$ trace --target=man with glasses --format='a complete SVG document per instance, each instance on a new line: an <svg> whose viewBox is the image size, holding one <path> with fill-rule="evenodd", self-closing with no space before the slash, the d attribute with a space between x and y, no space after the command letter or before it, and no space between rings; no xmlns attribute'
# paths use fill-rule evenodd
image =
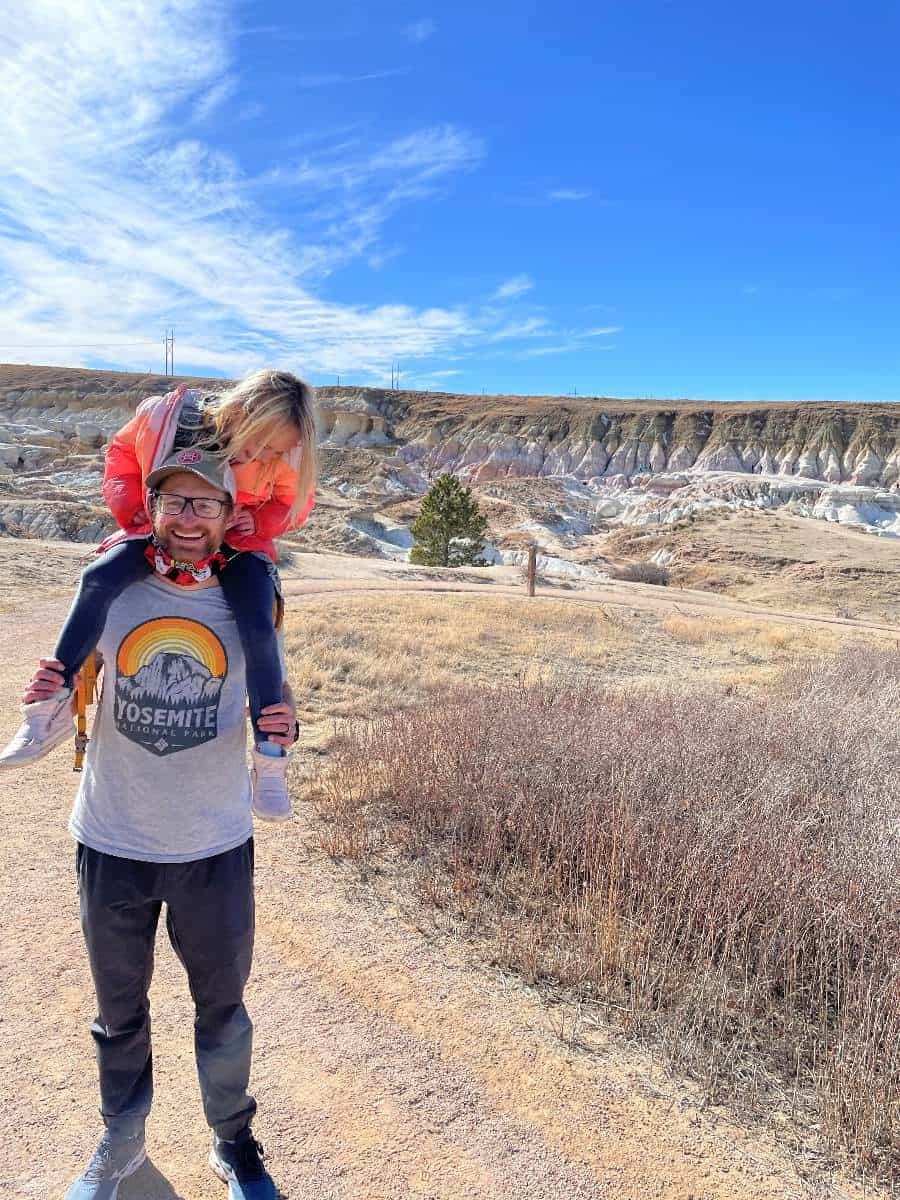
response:
<svg viewBox="0 0 900 1200"><path fill-rule="evenodd" d="M218 584L217 571L227 568L220 549L236 495L231 470L211 454L192 449L174 455L147 478L153 526L153 573L129 586L111 605L98 646L103 663L103 689L69 826L75 840L81 920L99 1008L91 1028L99 1069L101 1110L106 1130L87 1169L69 1188L65 1200L116 1200L121 1180L137 1172L145 1158L144 1127L153 1096L148 995L157 922L164 902L169 938L186 971L195 1007L195 1053L205 1116L214 1133L209 1165L229 1187L230 1200L274 1200L276 1192L249 1126L257 1107L248 1091L253 1027L243 1003L254 938L253 849L250 782L245 761L245 663L235 620ZM260 725L283 746L293 742L296 726L293 700L286 684L284 703L266 708ZM43 658L23 697L28 705L57 694L62 679L58 660Z"/></svg>

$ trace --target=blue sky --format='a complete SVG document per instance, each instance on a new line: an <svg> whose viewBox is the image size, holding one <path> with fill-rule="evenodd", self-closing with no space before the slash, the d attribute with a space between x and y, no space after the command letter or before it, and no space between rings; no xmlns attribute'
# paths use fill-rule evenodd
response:
<svg viewBox="0 0 900 1200"><path fill-rule="evenodd" d="M165 327L175 327L178 371L237 376L263 363L288 367L319 383L387 384L398 360L403 386L461 391L753 399L897 399L900 172L900 10L894 2L669 3L658 0L456 3L275 3L20 0L0 36L0 361L161 370Z"/></svg>

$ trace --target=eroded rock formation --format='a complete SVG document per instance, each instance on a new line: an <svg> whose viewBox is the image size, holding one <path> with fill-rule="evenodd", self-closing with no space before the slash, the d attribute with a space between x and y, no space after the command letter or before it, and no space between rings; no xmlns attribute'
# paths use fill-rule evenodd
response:
<svg viewBox="0 0 900 1200"><path fill-rule="evenodd" d="M529 493L515 511L525 514L512 531L540 533L560 551L607 523L638 524L671 522L712 507L792 507L795 512L900 537L900 404L719 404L540 397L485 397L328 387L318 390L322 476L319 521L331 544L392 556L409 552L405 533L378 514L381 506L416 500L440 473L451 470L473 484L479 494L516 507L506 494L517 479L542 485L544 496ZM104 446L111 433L129 419L141 399L180 382L158 377L44 368L0 367L0 530L33 536L94 538L112 523L98 501ZM226 381L184 380L206 389L226 387ZM546 497L561 499L548 517Z"/></svg>

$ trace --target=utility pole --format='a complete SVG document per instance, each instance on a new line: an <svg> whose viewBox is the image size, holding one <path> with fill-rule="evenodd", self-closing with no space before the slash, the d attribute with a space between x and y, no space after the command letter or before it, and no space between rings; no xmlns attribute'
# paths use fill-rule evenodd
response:
<svg viewBox="0 0 900 1200"><path fill-rule="evenodd" d="M170 330L166 328L165 339L165 375L169 376L170 374L174 376L174 327Z"/></svg>

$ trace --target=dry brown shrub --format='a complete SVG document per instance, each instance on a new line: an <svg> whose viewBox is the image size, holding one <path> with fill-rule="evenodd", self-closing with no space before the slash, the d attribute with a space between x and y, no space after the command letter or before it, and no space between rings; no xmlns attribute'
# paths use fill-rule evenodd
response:
<svg viewBox="0 0 900 1200"><path fill-rule="evenodd" d="M660 586L668 586L671 581L671 573L668 567L656 563L648 559L624 564L613 567L610 572L612 578L622 581L645 583Z"/></svg>
<svg viewBox="0 0 900 1200"><path fill-rule="evenodd" d="M536 981L553 983L600 1004L629 1031L663 1043L674 1063L697 1074L719 1100L734 1095L791 1110L884 1179L897 1167L900 1100L900 922L897 881L900 876L900 651L861 645L830 659L796 668L766 694L730 695L709 689L686 695L647 689L605 690L590 682L455 691L425 706L349 730L324 780L321 800L330 852L372 857L379 849L413 862L423 894L485 937L493 957Z"/></svg>

